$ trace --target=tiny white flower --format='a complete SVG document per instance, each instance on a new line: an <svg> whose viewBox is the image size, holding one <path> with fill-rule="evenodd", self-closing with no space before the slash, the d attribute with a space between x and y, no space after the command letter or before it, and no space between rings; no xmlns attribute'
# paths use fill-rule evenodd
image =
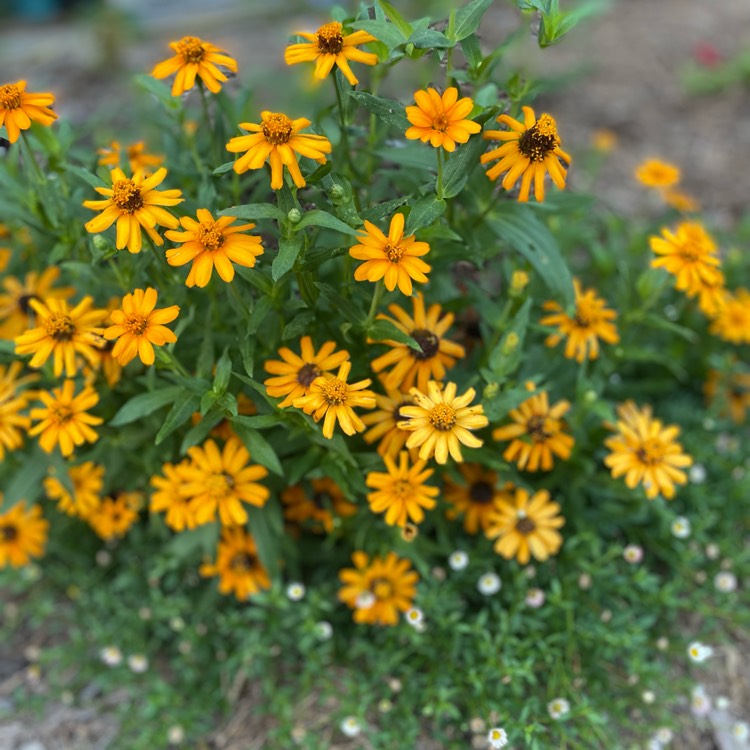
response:
<svg viewBox="0 0 750 750"><path fill-rule="evenodd" d="M96 563L101 567L107 567L112 561L112 557L110 553L106 549L98 550L95 556Z"/></svg>
<svg viewBox="0 0 750 750"><path fill-rule="evenodd" d="M605 623L607 623L611 621L613 614L611 610L607 609L606 609L601 612L600 616L600 620Z"/></svg>
<svg viewBox="0 0 750 750"><path fill-rule="evenodd" d="M664 651L669 648L669 639L664 636L657 638L656 645L659 650Z"/></svg>
<svg viewBox="0 0 750 750"><path fill-rule="evenodd" d="M119 665L122 661L122 651L116 646L105 646L100 652L100 658L106 665L111 667Z"/></svg>
<svg viewBox="0 0 750 750"><path fill-rule="evenodd" d="M152 619L152 610L149 608L144 606L139 609L138 614L140 619L144 621L148 621Z"/></svg>
<svg viewBox="0 0 750 750"><path fill-rule="evenodd" d="M669 745L672 741L674 736L672 730L666 727L661 727L656 731L655 735L655 739L663 746Z"/></svg>
<svg viewBox="0 0 750 750"><path fill-rule="evenodd" d="M731 704L729 699L725 696L718 696L715 701L717 709L725 711L728 710Z"/></svg>
<svg viewBox="0 0 750 750"><path fill-rule="evenodd" d="M540 608L545 602L546 596L543 590L538 588L532 588L527 591L525 599L525 604L532 608Z"/></svg>
<svg viewBox="0 0 750 750"><path fill-rule="evenodd" d="M301 583L297 582L293 582L288 585L286 590L286 594L289 599L294 602L299 601L305 596L306 591L305 586Z"/></svg>
<svg viewBox="0 0 750 750"><path fill-rule="evenodd" d="M332 637L333 633L333 628L330 622L326 621L320 621L315 624L315 632L316 636L319 640L324 641L328 640Z"/></svg>
<svg viewBox="0 0 750 750"><path fill-rule="evenodd" d="M639 545L631 544L625 547L623 551L623 557L625 561L631 564L636 564L640 563L643 557L643 549Z"/></svg>
<svg viewBox="0 0 750 750"><path fill-rule="evenodd" d="M713 652L712 647L703 644L699 642L692 642L688 648L688 654L692 662L700 663L712 656Z"/></svg>
<svg viewBox="0 0 750 750"><path fill-rule="evenodd" d="M699 717L704 717L710 712L711 704L709 697L707 696L703 687L699 685L692 690L691 697L691 711L694 716Z"/></svg>
<svg viewBox="0 0 750 750"><path fill-rule="evenodd" d="M750 737L750 726L745 722L735 722L732 727L732 736L739 741L744 742Z"/></svg>
<svg viewBox="0 0 750 750"><path fill-rule="evenodd" d="M716 560L720 555L720 549L718 545L714 543L711 543L706 546L705 551L706 557L710 560Z"/></svg>
<svg viewBox="0 0 750 750"><path fill-rule="evenodd" d="M646 750L662 750L662 745L655 736L648 740L648 742L646 746Z"/></svg>
<svg viewBox="0 0 750 750"><path fill-rule="evenodd" d="M168 742L173 745L179 745L184 741L185 737L185 733L183 727L179 725L174 725L168 729Z"/></svg>
<svg viewBox="0 0 750 750"><path fill-rule="evenodd" d="M585 572L579 576L578 583L579 587L583 590L587 590L591 588L592 582L592 578L590 574Z"/></svg>
<svg viewBox="0 0 750 750"><path fill-rule="evenodd" d="M737 587L737 578L733 573L726 571L722 571L717 574L714 579L714 585L717 590L724 593L730 593L735 591Z"/></svg>
<svg viewBox="0 0 750 750"><path fill-rule="evenodd" d="M133 654L128 657L127 662L129 667L134 673L139 674L145 673L147 671L149 664L147 657L142 654Z"/></svg>
<svg viewBox="0 0 750 750"><path fill-rule="evenodd" d="M348 716L341 722L340 727L343 734L350 738L356 737L361 731L361 726L358 720L352 716Z"/></svg>
<svg viewBox="0 0 750 750"><path fill-rule="evenodd" d="M392 692L397 693L401 691L403 686L401 680L397 678L390 678L388 681L389 688Z"/></svg>
<svg viewBox="0 0 750 750"><path fill-rule="evenodd" d="M704 482L707 476L705 467L701 464L694 464L689 470L689 478L692 483L696 484L700 484Z"/></svg>
<svg viewBox="0 0 750 750"><path fill-rule="evenodd" d="M671 523L671 531L674 536L679 539L683 539L689 537L691 532L691 525L689 520L685 517L679 516Z"/></svg>
<svg viewBox="0 0 750 750"><path fill-rule="evenodd" d="M647 690L642 693L642 699L644 703L649 704L654 704L656 697L654 692L650 690Z"/></svg>
<svg viewBox="0 0 750 750"><path fill-rule="evenodd" d="M508 741L505 729L498 727L496 727L489 730L487 737L487 740L491 748L502 748L506 746Z"/></svg>
<svg viewBox="0 0 750 750"><path fill-rule="evenodd" d="M524 573L527 579L533 579L536 575L536 567L533 565L527 565L524 569Z"/></svg>
<svg viewBox="0 0 750 750"><path fill-rule="evenodd" d="M557 720L568 714L570 710L569 702L563 698L556 698L547 704L548 713L552 719Z"/></svg>
<svg viewBox="0 0 750 750"><path fill-rule="evenodd" d="M423 624L424 616L422 610L415 607L411 607L405 614L405 618L408 624L412 626L416 629Z"/></svg>
<svg viewBox="0 0 750 750"><path fill-rule="evenodd" d="M468 554L462 550L456 550L448 557L448 563L450 568L455 571L459 571L464 569L468 566L469 560Z"/></svg>
<svg viewBox="0 0 750 750"><path fill-rule="evenodd" d="M378 704L378 708L379 712L383 713L387 713L391 711L393 707L393 703L389 699L385 698L380 700Z"/></svg>
<svg viewBox="0 0 750 750"><path fill-rule="evenodd" d="M486 596L490 596L501 590L502 583L499 577L493 572L488 572L480 576L477 585L479 592Z"/></svg>
<svg viewBox="0 0 750 750"><path fill-rule="evenodd" d="M185 626L185 622L183 618L178 616L170 618L169 625L173 631L178 632L184 630Z"/></svg>
<svg viewBox="0 0 750 750"><path fill-rule="evenodd" d="M369 609L376 603L376 598L373 593L369 591L365 591L358 595L355 601L355 605L357 609L362 609L364 610Z"/></svg>

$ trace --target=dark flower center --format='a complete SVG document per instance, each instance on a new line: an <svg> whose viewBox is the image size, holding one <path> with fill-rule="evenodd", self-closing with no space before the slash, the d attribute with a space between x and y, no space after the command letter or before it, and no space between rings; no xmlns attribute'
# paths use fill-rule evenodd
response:
<svg viewBox="0 0 750 750"><path fill-rule="evenodd" d="M320 27L317 32L318 48L322 54L336 54L340 53L344 46L343 33L343 28L341 24L337 22L331 22Z"/></svg>
<svg viewBox="0 0 750 750"><path fill-rule="evenodd" d="M220 229L218 230L215 222L201 223L196 233L198 241L207 251L216 251L224 244L225 238Z"/></svg>
<svg viewBox="0 0 750 750"><path fill-rule="evenodd" d="M522 534L527 535L533 532L536 528L536 524L529 517L524 515L517 520L515 528L518 532Z"/></svg>
<svg viewBox="0 0 750 750"><path fill-rule="evenodd" d="M64 314L54 313L45 321L45 329L47 334L57 342L67 342L71 340L75 334L77 329L71 317Z"/></svg>
<svg viewBox="0 0 750 750"><path fill-rule="evenodd" d="M320 369L315 364L309 363L303 366L297 373L297 382L306 388L309 388L313 381L322 374Z"/></svg>
<svg viewBox="0 0 750 750"><path fill-rule="evenodd" d="M184 38L177 44L178 52L181 55L186 63L199 63L205 55L205 51L199 38L189 36Z"/></svg>
<svg viewBox="0 0 750 750"><path fill-rule="evenodd" d="M17 527L12 525L4 525L0 527L0 540L6 542L10 542L14 541L18 538L19 534Z"/></svg>
<svg viewBox="0 0 750 750"><path fill-rule="evenodd" d="M430 359L438 353L440 341L439 337L431 331L424 329L416 329L410 332L410 336L419 344L420 351L410 349L412 356L419 360L425 360Z"/></svg>
<svg viewBox="0 0 750 750"><path fill-rule="evenodd" d="M443 432L448 432L453 428L457 420L456 412L454 408L447 404L443 403L438 403L429 411L429 421L436 430Z"/></svg>
<svg viewBox="0 0 750 750"><path fill-rule="evenodd" d="M554 435L557 430L555 421L541 415L534 415L528 421L526 427L528 433L535 442L544 442Z"/></svg>
<svg viewBox="0 0 750 750"><path fill-rule="evenodd" d="M113 184L113 191L112 202L123 211L127 213L134 213L140 209L144 204L143 198L140 190L131 179L127 179L115 181Z"/></svg>
<svg viewBox="0 0 750 750"><path fill-rule="evenodd" d="M30 300L37 300L41 299L36 295L32 294L24 294L19 297L17 302L19 310L25 315L31 312Z"/></svg>
<svg viewBox="0 0 750 750"><path fill-rule="evenodd" d="M487 504L491 502L494 496L494 489L493 485L485 481L479 481L474 483L470 486L469 495L473 502L480 504Z"/></svg>
<svg viewBox="0 0 750 750"><path fill-rule="evenodd" d="M656 465L662 462L666 453L666 447L662 441L657 438L651 438L644 441L641 446L635 452L638 459L643 463L649 465Z"/></svg>
<svg viewBox="0 0 750 750"><path fill-rule="evenodd" d="M262 121L261 129L267 141L273 145L278 145L287 143L292 136L293 128L292 121L285 115L281 113L273 113Z"/></svg>
<svg viewBox="0 0 750 750"><path fill-rule="evenodd" d="M326 510L333 505L333 497L326 491L315 491L312 497L312 501L316 508L322 510Z"/></svg>
<svg viewBox="0 0 750 750"><path fill-rule="evenodd" d="M547 154L558 146L560 142L554 119L549 114L543 114L536 123L522 134L519 140L519 151L533 162L543 161Z"/></svg>
<svg viewBox="0 0 750 750"><path fill-rule="evenodd" d="M254 569L257 564L257 558L249 553L247 552L240 552L233 557L230 563L230 567L235 571L241 571L248 572Z"/></svg>

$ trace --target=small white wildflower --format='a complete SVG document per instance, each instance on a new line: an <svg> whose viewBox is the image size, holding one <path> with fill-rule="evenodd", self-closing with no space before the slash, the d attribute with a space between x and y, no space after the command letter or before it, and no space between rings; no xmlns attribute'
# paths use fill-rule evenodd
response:
<svg viewBox="0 0 750 750"><path fill-rule="evenodd" d="M693 688L691 695L691 711L694 716L699 717L704 717L710 712L711 704L709 697L707 696L703 687L699 685Z"/></svg>
<svg viewBox="0 0 750 750"><path fill-rule="evenodd" d="M116 646L106 646L100 650L100 657L103 663L111 667L118 666L122 661L122 651Z"/></svg>
<svg viewBox="0 0 750 750"><path fill-rule="evenodd" d="M185 737L185 733L183 727L179 725L174 725L168 729L168 742L173 745L179 745L184 741Z"/></svg>
<svg viewBox="0 0 750 750"><path fill-rule="evenodd" d="M328 640L332 637L333 633L333 628L330 622L326 621L320 621L315 624L315 634L318 639L322 641Z"/></svg>
<svg viewBox="0 0 750 750"><path fill-rule="evenodd" d="M412 626L416 629L423 624L424 616L422 610L415 607L411 607L405 614L405 618L408 624Z"/></svg>
<svg viewBox="0 0 750 750"><path fill-rule="evenodd" d="M707 475L705 467L701 464L694 464L689 470L689 479L692 483L697 484L702 484L705 480Z"/></svg>
<svg viewBox="0 0 750 750"><path fill-rule="evenodd" d="M143 607L139 608L138 614L140 619L144 621L148 621L152 619L152 610L148 607Z"/></svg>
<svg viewBox="0 0 750 750"><path fill-rule="evenodd" d="M446 579L446 572L444 568L439 566L435 566L437 567L432 568L431 573L432 577L436 580L441 582Z"/></svg>
<svg viewBox="0 0 750 750"><path fill-rule="evenodd" d="M286 594L289 599L294 602L299 601L305 596L306 591L305 586L301 583L297 582L293 582L288 585L286 590Z"/></svg>
<svg viewBox="0 0 750 750"><path fill-rule="evenodd" d="M181 654L186 655L190 654L192 650L192 645L189 641L185 640L181 640L178 644L178 649Z"/></svg>
<svg viewBox="0 0 750 750"><path fill-rule="evenodd" d="M448 561L449 567L455 571L460 571L466 568L469 563L469 558L467 553L462 550L456 550L449 556Z"/></svg>
<svg viewBox="0 0 750 750"><path fill-rule="evenodd" d="M64 705L69 706L73 705L75 698L74 694L69 690L65 690L61 692L60 700Z"/></svg>
<svg viewBox="0 0 750 750"><path fill-rule="evenodd" d="M490 596L501 590L502 583L499 577L493 572L489 572L482 575L479 579L477 585L479 592L486 596Z"/></svg>
<svg viewBox="0 0 750 750"><path fill-rule="evenodd" d="M97 551L95 558L97 565L101 567L107 567L112 561L112 557L110 553L106 549L102 549Z"/></svg>
<svg viewBox="0 0 750 750"><path fill-rule="evenodd" d="M725 696L722 695L717 697L715 701L717 709L725 711L729 709L731 704L729 699Z"/></svg>
<svg viewBox="0 0 750 750"><path fill-rule="evenodd" d="M692 642L688 648L688 654L692 662L700 663L712 656L713 652L712 647L703 644L699 642Z"/></svg>
<svg viewBox="0 0 750 750"><path fill-rule="evenodd" d="M656 645L659 650L664 651L669 648L669 639L664 636L657 638Z"/></svg>
<svg viewBox="0 0 750 750"><path fill-rule="evenodd" d="M527 591L525 599L525 604L532 608L540 608L545 602L546 596L544 591L539 588L532 588Z"/></svg>
<svg viewBox="0 0 750 750"><path fill-rule="evenodd" d="M35 563L31 563L21 568L21 574L24 579L29 582L36 582L42 578L43 572L41 566Z"/></svg>
<svg viewBox="0 0 750 750"><path fill-rule="evenodd" d="M389 713L393 707L393 703L389 699L385 698L379 701L378 705L378 709L380 713Z"/></svg>
<svg viewBox="0 0 750 750"><path fill-rule="evenodd" d="M655 734L655 738L661 746L665 746L669 745L672 741L674 736L672 730L666 727L660 727Z"/></svg>
<svg viewBox="0 0 750 750"><path fill-rule="evenodd" d="M750 726L745 722L735 722L732 726L731 732L733 737L741 742L745 742L750 736Z"/></svg>
<svg viewBox="0 0 750 750"><path fill-rule="evenodd" d="M390 678L388 681L389 688L392 692L397 693L401 691L403 686L401 680L397 678Z"/></svg>
<svg viewBox="0 0 750 750"><path fill-rule="evenodd" d="M547 709L549 714L552 719L557 720L568 714L570 710L570 704L565 698L556 698L547 704Z"/></svg>
<svg viewBox="0 0 750 750"><path fill-rule="evenodd" d="M139 674L145 673L148 669L149 663L147 657L142 654L133 654L128 657L127 662L129 667L134 673Z"/></svg>
<svg viewBox="0 0 750 750"><path fill-rule="evenodd" d="M732 441L731 436L725 433L720 433L717 437L715 443L715 448L717 452L721 454L725 454L729 452L732 445Z"/></svg>
<svg viewBox="0 0 750 750"><path fill-rule="evenodd" d="M625 547L623 551L623 557L625 561L631 564L639 564L643 558L643 549L639 545L631 544Z"/></svg>
<svg viewBox="0 0 750 750"><path fill-rule="evenodd" d="M535 565L527 565L524 569L524 574L527 579L531 579L535 577L537 572Z"/></svg>
<svg viewBox="0 0 750 750"><path fill-rule="evenodd" d="M376 603L376 598L372 592L368 591L364 591L358 595L355 601L355 605L357 609L362 609L364 610L369 609Z"/></svg>
<svg viewBox="0 0 750 750"><path fill-rule="evenodd" d="M487 740L491 748L502 748L506 746L508 741L506 731L502 728L496 727L489 730L487 737Z"/></svg>
<svg viewBox="0 0 750 750"><path fill-rule="evenodd" d="M694 579L697 584L702 585L707 579L707 575L705 571L697 571L694 575Z"/></svg>
<svg viewBox="0 0 750 750"><path fill-rule="evenodd" d="M185 622L183 618L178 616L170 618L169 625L173 631L178 632L184 630L185 626Z"/></svg>
<svg viewBox="0 0 750 750"><path fill-rule="evenodd" d="M662 750L662 745L655 736L648 740L646 747L646 750Z"/></svg>
<svg viewBox="0 0 750 750"><path fill-rule="evenodd" d="M607 623L611 621L613 614L611 610L607 609L606 609L601 612L600 616L600 620L605 623Z"/></svg>
<svg viewBox="0 0 750 750"><path fill-rule="evenodd" d="M578 583L579 587L583 590L587 590L591 588L592 582L592 576L588 573L584 572L579 576Z"/></svg>
<svg viewBox="0 0 750 750"><path fill-rule="evenodd" d="M32 662L36 662L40 660L41 654L41 650L38 646L30 645L25 648L23 652L24 657L27 661Z"/></svg>
<svg viewBox="0 0 750 750"><path fill-rule="evenodd" d="M475 734L480 734L486 731L486 724L484 720L480 717L473 717L469 723L470 730Z"/></svg>
<svg viewBox="0 0 750 750"><path fill-rule="evenodd" d="M302 743L306 736L306 730L300 726L296 726L292 729L291 734L292 740L298 745Z"/></svg>
<svg viewBox="0 0 750 750"><path fill-rule="evenodd" d="M352 716L348 716L341 722L340 727L343 734L350 738L356 737L361 731L361 726L358 720Z"/></svg>
<svg viewBox="0 0 750 750"><path fill-rule="evenodd" d="M656 699L655 693L651 690L647 690L642 693L642 699L644 703L649 704L653 704Z"/></svg>
<svg viewBox="0 0 750 750"><path fill-rule="evenodd" d="M706 546L705 551L706 557L710 560L716 560L720 555L720 549L718 545L714 543L711 543Z"/></svg>
<svg viewBox="0 0 750 750"><path fill-rule="evenodd" d="M689 537L691 532L691 525L689 519L680 515L671 523L671 531L674 536L679 539L683 539Z"/></svg>
<svg viewBox="0 0 750 750"><path fill-rule="evenodd" d="M722 571L717 574L714 579L714 585L717 590L723 593L730 593L735 591L737 587L737 578L733 573L726 571Z"/></svg>

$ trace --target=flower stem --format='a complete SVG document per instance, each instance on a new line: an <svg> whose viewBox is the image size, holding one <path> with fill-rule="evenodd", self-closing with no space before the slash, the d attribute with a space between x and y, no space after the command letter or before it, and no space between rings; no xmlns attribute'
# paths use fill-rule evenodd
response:
<svg viewBox="0 0 750 750"><path fill-rule="evenodd" d="M199 80L198 85L200 93L202 108L206 126L207 132L213 135L213 129L210 116L208 101L203 83ZM217 146L218 142L215 138L211 137L211 149L214 153L215 162L218 163L219 157L216 146Z"/></svg>
<svg viewBox="0 0 750 750"><path fill-rule="evenodd" d="M437 168L436 191L437 197L440 201L443 197L443 154L442 147L437 149Z"/></svg>
<svg viewBox="0 0 750 750"><path fill-rule="evenodd" d="M367 318L365 324L365 329L369 329L375 317L380 299L382 296L384 288L384 283L382 278L376 282L376 284Z"/></svg>
<svg viewBox="0 0 750 750"><path fill-rule="evenodd" d="M23 158L24 164L28 166L36 179L36 181L42 184L46 183L47 179L43 173L39 164L36 159L32 148L27 139L27 134L25 131L21 131L21 138L19 142Z"/></svg>

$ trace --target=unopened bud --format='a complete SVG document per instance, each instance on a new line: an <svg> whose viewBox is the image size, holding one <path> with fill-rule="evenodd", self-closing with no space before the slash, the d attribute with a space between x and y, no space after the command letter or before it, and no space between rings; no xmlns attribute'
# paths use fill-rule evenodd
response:
<svg viewBox="0 0 750 750"><path fill-rule="evenodd" d="M489 400L495 397L498 394L500 385L497 383L490 383L485 386L483 393L483 400Z"/></svg>
<svg viewBox="0 0 750 750"><path fill-rule="evenodd" d="M511 330L507 335L503 343L502 348L502 352L503 356L508 356L514 352L518 348L520 341L520 339L517 333Z"/></svg>
<svg viewBox="0 0 750 750"><path fill-rule="evenodd" d="M330 188L329 195L332 201L341 200L344 196L344 189L340 184L335 184Z"/></svg>
<svg viewBox="0 0 750 750"><path fill-rule="evenodd" d="M510 288L510 293L511 297L516 297L520 295L528 284L529 282L529 275L524 271L517 270L512 273Z"/></svg>
<svg viewBox="0 0 750 750"><path fill-rule="evenodd" d="M288 221L292 224L298 224L302 217L300 210L296 208L293 208L288 211L287 217Z"/></svg>

